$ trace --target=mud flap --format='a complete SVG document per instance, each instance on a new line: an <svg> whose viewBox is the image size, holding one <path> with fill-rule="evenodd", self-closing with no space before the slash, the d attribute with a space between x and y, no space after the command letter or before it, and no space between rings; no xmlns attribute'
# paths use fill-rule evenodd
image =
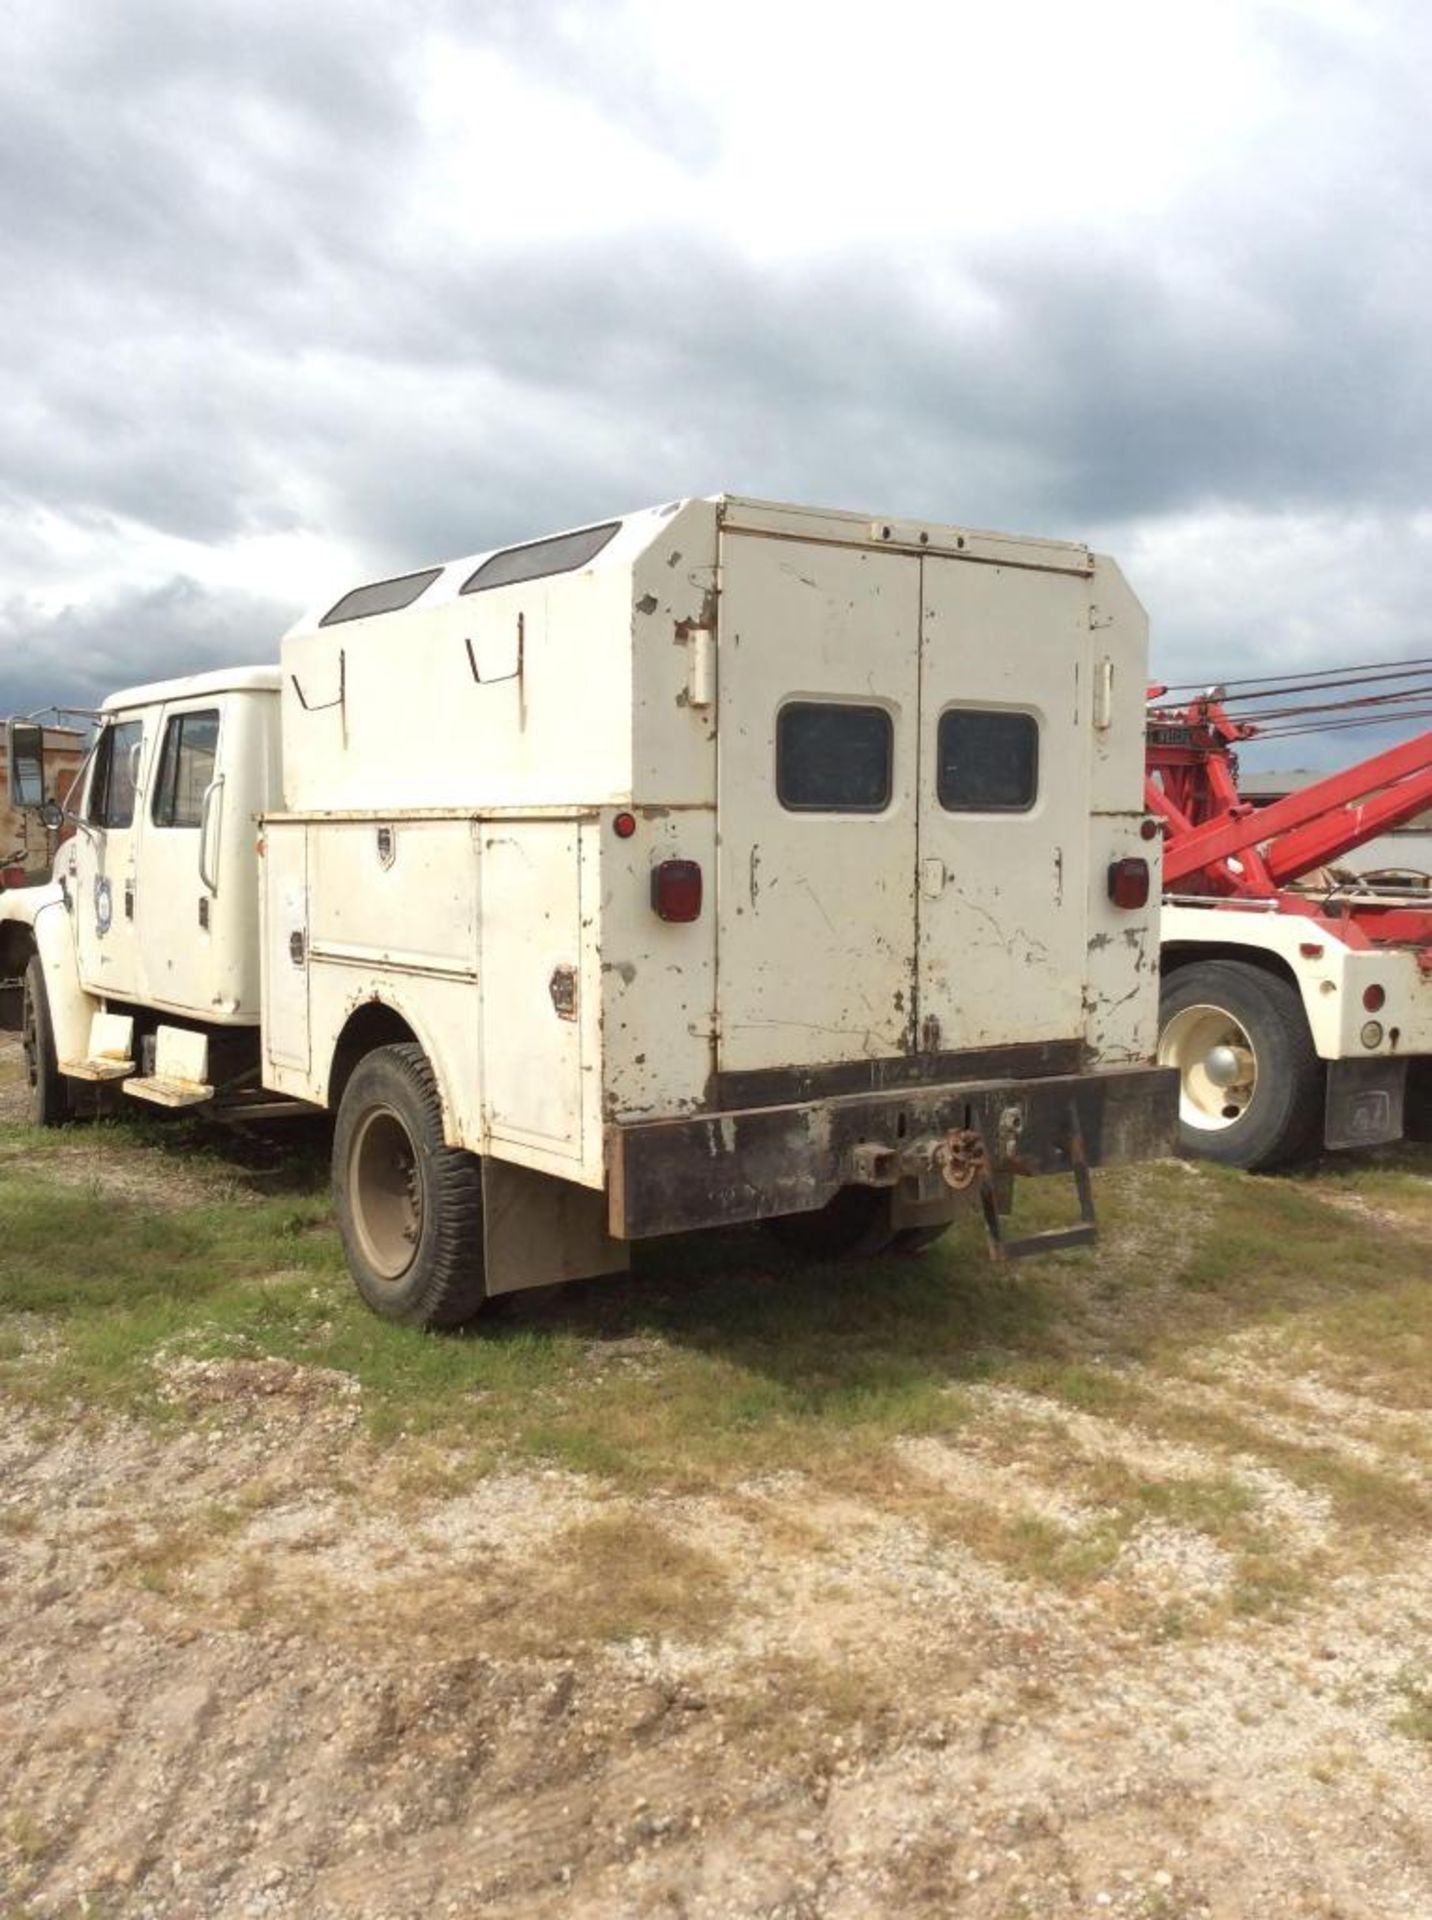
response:
<svg viewBox="0 0 1432 1920"><path fill-rule="evenodd" d="M1331 1149L1358 1148L1394 1142L1403 1138L1408 1061L1382 1057L1365 1059L1339 1059L1328 1062L1324 1130L1324 1144Z"/></svg>
<svg viewBox="0 0 1432 1920"><path fill-rule="evenodd" d="M513 1163L486 1157L482 1160L485 1286L488 1296L625 1271L630 1264L629 1243L608 1234L606 1194Z"/></svg>

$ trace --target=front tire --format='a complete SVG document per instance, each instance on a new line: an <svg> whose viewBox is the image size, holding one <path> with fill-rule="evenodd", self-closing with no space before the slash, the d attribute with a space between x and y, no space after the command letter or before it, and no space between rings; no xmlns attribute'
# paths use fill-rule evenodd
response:
<svg viewBox="0 0 1432 1920"><path fill-rule="evenodd" d="M31 956L24 974L22 1006L22 1043L29 1089L28 1111L31 1124L48 1128L63 1124L73 1116L69 1081L59 1071L42 961L37 954Z"/></svg>
<svg viewBox="0 0 1432 1920"><path fill-rule="evenodd" d="M1217 960L1183 966L1166 979L1161 997L1158 1061L1179 1070L1179 1136L1182 1153L1253 1171L1287 1164L1314 1150L1321 1139L1324 1114L1324 1074L1296 988L1281 976L1244 962Z"/></svg>
<svg viewBox="0 0 1432 1920"><path fill-rule="evenodd" d="M382 1318L424 1328L456 1326L473 1317L484 1303L482 1177L479 1157L445 1145L440 1101L432 1070L421 1047L407 1043L378 1048L362 1059L348 1081L339 1106L333 1146L333 1200L350 1272L365 1303Z"/></svg>

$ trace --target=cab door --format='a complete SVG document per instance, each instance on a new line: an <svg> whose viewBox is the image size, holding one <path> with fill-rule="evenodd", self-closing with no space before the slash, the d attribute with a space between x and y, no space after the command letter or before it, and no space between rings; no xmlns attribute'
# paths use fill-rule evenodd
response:
<svg viewBox="0 0 1432 1920"><path fill-rule="evenodd" d="M213 696L166 705L158 719L158 736L153 751L155 770L145 811L144 838L138 864L141 899L138 937L144 996L148 1003L177 1010L212 1014L214 995L212 956L215 930L216 832L222 823L216 809L222 793L216 777L219 765L222 707Z"/></svg>
<svg viewBox="0 0 1432 1920"><path fill-rule="evenodd" d="M77 832L70 844L69 873L75 917L78 964L82 983L88 992L123 999L135 999L139 991L136 919L138 908L138 852L142 829L142 794L152 747L152 715L119 714L106 723L96 747Z"/></svg>
<svg viewBox="0 0 1432 1920"><path fill-rule="evenodd" d="M1076 1038L1082 1034L1088 844L1088 708L1089 592L1084 574L922 557L920 811L918 861L920 1046L928 1051L953 1051Z"/></svg>
<svg viewBox="0 0 1432 1920"><path fill-rule="evenodd" d="M728 531L723 535L718 728L718 896L719 1064L726 1073L887 1058L909 1049L913 1022L916 714L918 701L919 560L912 555Z"/></svg>

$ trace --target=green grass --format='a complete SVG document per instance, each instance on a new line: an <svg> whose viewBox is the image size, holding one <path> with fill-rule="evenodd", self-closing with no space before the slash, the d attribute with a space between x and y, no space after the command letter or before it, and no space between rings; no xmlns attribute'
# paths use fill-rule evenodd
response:
<svg viewBox="0 0 1432 1920"><path fill-rule="evenodd" d="M1395 1729L1432 1747L1432 1677L1409 1674L1402 1675L1397 1684L1397 1690L1404 1700L1404 1706L1394 1719Z"/></svg>
<svg viewBox="0 0 1432 1920"><path fill-rule="evenodd" d="M359 1382L367 1428L379 1444L421 1436L461 1449L478 1472L500 1459L553 1463L639 1489L707 1487L766 1472L876 1461L896 1435L956 1435L970 1418L972 1383L1008 1384L1061 1406L1263 1459L1332 1494L1349 1520L1381 1529L1427 1521L1425 1501L1391 1477L1356 1471L1331 1452L1274 1442L1255 1420L1221 1422L1160 1402L1146 1370L1176 1377L1218 1341L1256 1328L1285 1345L1291 1366L1304 1351L1341 1353L1361 1392L1396 1408L1427 1404L1432 1281L1420 1215L1432 1154L1410 1150L1387 1172L1389 1209L1405 1191L1409 1226L1370 1225L1323 1200L1351 1177L1345 1167L1286 1182L1159 1165L1099 1177L1103 1246L1006 1269L990 1265L973 1222L924 1258L799 1270L755 1232L695 1237L640 1248L633 1277L561 1289L456 1336L425 1336L377 1321L356 1301L329 1221L322 1156L305 1136L285 1163L281 1147L250 1148L201 1131L142 1122L42 1135L0 1128L0 1387L40 1408L115 1407L158 1420L194 1416L159 1393L165 1356L278 1358L344 1371ZM1159 1482L1120 1499L1118 1511L1237 1532L1236 1479L1200 1486ZM141 1165L151 1185L169 1161L184 1169L188 1205L126 1194L120 1173ZM1021 1203L1035 1225L1068 1209L1058 1182Z"/></svg>

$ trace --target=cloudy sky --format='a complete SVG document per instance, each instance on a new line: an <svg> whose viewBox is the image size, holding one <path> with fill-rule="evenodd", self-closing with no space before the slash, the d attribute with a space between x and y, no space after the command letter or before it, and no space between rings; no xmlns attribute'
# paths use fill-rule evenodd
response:
<svg viewBox="0 0 1432 1920"><path fill-rule="evenodd" d="M267 659L299 610L355 581L680 495L725 490L1093 540L1118 556L1152 614L1156 670L1170 679L1432 653L1432 11L1415 0L949 0L890 8L828 0L572 0L0 0L0 708L11 711L234 658Z"/></svg>

